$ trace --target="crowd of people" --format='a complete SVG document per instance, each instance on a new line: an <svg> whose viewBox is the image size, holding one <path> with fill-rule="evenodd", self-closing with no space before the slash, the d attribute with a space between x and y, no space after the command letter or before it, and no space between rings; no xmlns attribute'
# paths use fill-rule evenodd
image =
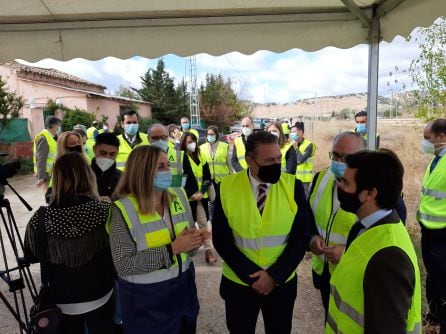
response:
<svg viewBox="0 0 446 334"><path fill-rule="evenodd" d="M442 333L446 333L446 290L442 280L446 275L446 256L443 244L446 227L446 120L438 119L427 124L424 130L423 151L435 155L425 173L417 217L422 231L422 254L427 273L426 289L429 311L423 318L421 311L422 284L417 256L405 226L406 212L402 193L404 168L396 154L387 149L366 150L366 112L355 115L356 129L336 135L329 156L332 163L324 170L314 173L315 144L305 138L304 123L271 122L258 132L249 116L241 120L241 133L224 142L219 128L211 124L206 130L205 142L200 145L198 132L191 128L188 117L182 117L179 125L152 124L146 133L140 132L138 113L131 110L121 114L119 135L109 132L107 125L99 130L97 121L88 128L79 124L71 131L60 133L61 120L51 115L45 121L45 129L34 139L34 158L37 186L45 188L47 204L43 214L36 212L27 226L25 238L26 256L36 262L40 257L39 219L43 221L48 249L47 256L55 305L62 311L59 333L128 333L195 333L199 308L193 260L198 248L203 247L206 262L211 266L216 264L218 255L224 261L219 293L225 304L227 329L231 333L255 333L258 313L262 312L266 333L290 333L298 283L296 269L307 251L312 253L313 284L320 292L325 312L325 333L421 333L423 320L438 324Z"/></svg>

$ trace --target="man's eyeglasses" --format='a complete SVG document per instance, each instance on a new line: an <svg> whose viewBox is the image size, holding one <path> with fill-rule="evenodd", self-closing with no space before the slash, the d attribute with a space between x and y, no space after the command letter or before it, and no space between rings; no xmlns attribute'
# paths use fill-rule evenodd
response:
<svg viewBox="0 0 446 334"><path fill-rule="evenodd" d="M343 162L345 162L345 156L346 158L347 154L339 154L333 151L332 151L330 152L329 153L329 158L334 161Z"/></svg>
<svg viewBox="0 0 446 334"><path fill-rule="evenodd" d="M162 136L151 136L151 140L161 140L159 139L166 141L168 138L168 136L164 136L166 135Z"/></svg>

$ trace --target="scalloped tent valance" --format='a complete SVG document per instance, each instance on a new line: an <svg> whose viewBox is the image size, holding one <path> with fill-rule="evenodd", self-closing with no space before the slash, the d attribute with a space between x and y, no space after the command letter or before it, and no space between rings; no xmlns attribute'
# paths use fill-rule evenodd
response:
<svg viewBox="0 0 446 334"><path fill-rule="evenodd" d="M18 1L0 0L0 63L18 58L35 61L45 58L64 60L75 58L99 59L108 56L126 58L137 55L152 58L172 53L182 56L204 53L219 55L233 51L249 54L264 49L279 52L294 48L314 51L329 46L348 48L361 43L368 44L369 28L372 17L379 18L382 40L390 41L397 35L407 36L415 27L430 25L438 17L446 14L446 0L228 0L224 1L208 0L185 1L181 0L162 1L118 0L22 0Z"/></svg>

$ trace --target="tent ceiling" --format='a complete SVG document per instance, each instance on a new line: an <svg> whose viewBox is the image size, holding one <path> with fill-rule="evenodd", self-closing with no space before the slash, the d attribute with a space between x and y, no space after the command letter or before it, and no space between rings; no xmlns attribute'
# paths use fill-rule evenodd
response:
<svg viewBox="0 0 446 334"><path fill-rule="evenodd" d="M446 0L237 0L216 1L212 0L196 0L192 1L176 0L167 1L113 0L24 0L18 1L0 0L0 62L20 58L32 61L48 58L66 60L78 57L96 59L111 56L125 58L137 55L153 58L171 53L183 56L205 52L216 55L237 51L247 54L263 49L279 52L294 48L314 51L329 46L348 48L361 43L368 43L368 21L373 14L380 17L382 38L388 42L398 35L407 36L416 26L428 26L438 17L446 14Z"/></svg>

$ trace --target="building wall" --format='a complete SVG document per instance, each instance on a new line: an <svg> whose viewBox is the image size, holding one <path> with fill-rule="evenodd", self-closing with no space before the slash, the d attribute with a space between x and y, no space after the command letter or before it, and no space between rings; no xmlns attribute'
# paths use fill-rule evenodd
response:
<svg viewBox="0 0 446 334"><path fill-rule="evenodd" d="M124 107L129 105L127 102L114 99L92 96L87 98L87 110L95 115L97 120L101 120L103 115L108 117L107 123L109 124L109 128L113 129L117 121L117 117L120 111L120 107ZM150 105L146 104L139 103L135 103L138 107L138 112L141 117L146 118L151 117L151 110Z"/></svg>

